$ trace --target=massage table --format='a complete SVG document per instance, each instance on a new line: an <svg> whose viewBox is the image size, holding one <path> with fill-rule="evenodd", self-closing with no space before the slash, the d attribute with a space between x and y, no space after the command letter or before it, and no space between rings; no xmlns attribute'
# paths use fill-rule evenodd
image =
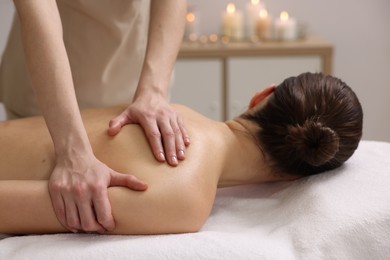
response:
<svg viewBox="0 0 390 260"><path fill-rule="evenodd" d="M210 216L201 230L196 233L138 236L82 234L64 234L13 236L0 235L0 259L38 259L42 260L51 259L87 259L181 259L307 259L390 259L390 143L370 141L362 141L354 155L341 167L323 174L300 179L295 181L223 188L218 190L216 200Z"/></svg>

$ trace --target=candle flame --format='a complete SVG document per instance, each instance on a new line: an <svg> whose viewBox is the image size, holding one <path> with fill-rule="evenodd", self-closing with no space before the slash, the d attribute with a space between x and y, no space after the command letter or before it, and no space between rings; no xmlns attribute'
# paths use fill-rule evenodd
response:
<svg viewBox="0 0 390 260"><path fill-rule="evenodd" d="M217 42L218 38L219 37L215 34L211 34L209 37L210 42L214 43Z"/></svg>
<svg viewBox="0 0 390 260"><path fill-rule="evenodd" d="M289 19L289 15L286 11L282 11L280 14L280 19L283 21L287 21Z"/></svg>
<svg viewBox="0 0 390 260"><path fill-rule="evenodd" d="M261 0L251 0L251 4L254 5L258 5L260 1Z"/></svg>
<svg viewBox="0 0 390 260"><path fill-rule="evenodd" d="M188 14L187 12L186 19L188 22L194 22L195 21L195 17L194 13L190 12Z"/></svg>
<svg viewBox="0 0 390 260"><path fill-rule="evenodd" d="M267 18L268 16L268 11L265 9L261 9L259 13L260 18Z"/></svg>
<svg viewBox="0 0 390 260"><path fill-rule="evenodd" d="M236 9L235 5L233 3L229 3L227 6L226 10L228 14L232 14L235 13Z"/></svg>

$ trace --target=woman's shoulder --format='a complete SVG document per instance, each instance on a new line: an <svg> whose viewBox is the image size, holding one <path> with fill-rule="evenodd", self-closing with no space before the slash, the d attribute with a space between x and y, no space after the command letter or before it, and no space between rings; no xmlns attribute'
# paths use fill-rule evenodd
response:
<svg viewBox="0 0 390 260"><path fill-rule="evenodd" d="M207 137L212 139L211 142L217 141L223 131L226 130L226 125L222 122L211 119L204 115L186 106L177 104L173 104L173 106L176 110L182 117L184 122L185 127L191 132L193 132L193 135L198 135L203 134Z"/></svg>
<svg viewBox="0 0 390 260"><path fill-rule="evenodd" d="M210 178L217 179L223 160L223 153L218 153L223 145L223 140L221 140L222 123L209 119L184 105L172 105L183 118L185 128L190 138L191 143L187 148L185 152L186 159L180 162L178 167L171 167L165 163L162 164L156 161L142 129L139 125L133 124L124 126L118 135L112 137L107 135L108 121L123 111L126 106L121 106L96 110L96 109L84 111L83 116L88 133L96 155L109 165L121 171L131 173L142 169L142 175L146 178L151 178L151 181L155 181L158 177L167 174L171 176L176 173L180 176L185 176L196 179L206 172L210 172L206 178Z"/></svg>
<svg viewBox="0 0 390 260"><path fill-rule="evenodd" d="M185 120L192 121L201 121L208 124L213 124L217 122L218 121L213 120L198 112L192 109L187 106L179 104L172 104L172 108L173 107L182 115Z"/></svg>

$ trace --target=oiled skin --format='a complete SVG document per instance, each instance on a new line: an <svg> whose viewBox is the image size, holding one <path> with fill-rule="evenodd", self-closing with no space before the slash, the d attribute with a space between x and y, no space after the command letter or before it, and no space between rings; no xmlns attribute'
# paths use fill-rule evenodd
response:
<svg viewBox="0 0 390 260"><path fill-rule="evenodd" d="M121 187L109 187L109 195L116 227L112 233L129 234L146 234L188 232L196 231L201 227L210 212L220 177L224 170L226 145L223 133L230 134L230 130L224 123L213 121L185 107L176 105L176 109L182 114L192 142L186 151L186 159L176 167L172 167L165 163L156 162L142 130L138 125L126 125L116 137L107 136L107 122L124 107L83 111L83 120L96 156L114 170L134 175L149 184L146 192L137 192ZM47 187L47 182L55 163L54 149L48 131L42 118L38 117L0 123L0 205L2 209L0 215L0 233L41 233L66 232L54 215Z"/></svg>

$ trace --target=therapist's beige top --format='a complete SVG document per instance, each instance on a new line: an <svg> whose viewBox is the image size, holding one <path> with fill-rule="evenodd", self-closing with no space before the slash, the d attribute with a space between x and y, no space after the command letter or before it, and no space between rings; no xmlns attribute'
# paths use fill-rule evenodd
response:
<svg viewBox="0 0 390 260"><path fill-rule="evenodd" d="M150 1L140 0L101 0L97 1L87 0L57 0L59 10L63 26L64 40L70 63L77 97L80 108L110 106L121 103L130 103L136 89L145 54L147 39L147 33L149 21ZM15 17L6 48L3 54L0 72L0 98L10 112L19 116L32 116L40 113L27 73L24 58L23 48L21 43L19 19Z"/></svg>

